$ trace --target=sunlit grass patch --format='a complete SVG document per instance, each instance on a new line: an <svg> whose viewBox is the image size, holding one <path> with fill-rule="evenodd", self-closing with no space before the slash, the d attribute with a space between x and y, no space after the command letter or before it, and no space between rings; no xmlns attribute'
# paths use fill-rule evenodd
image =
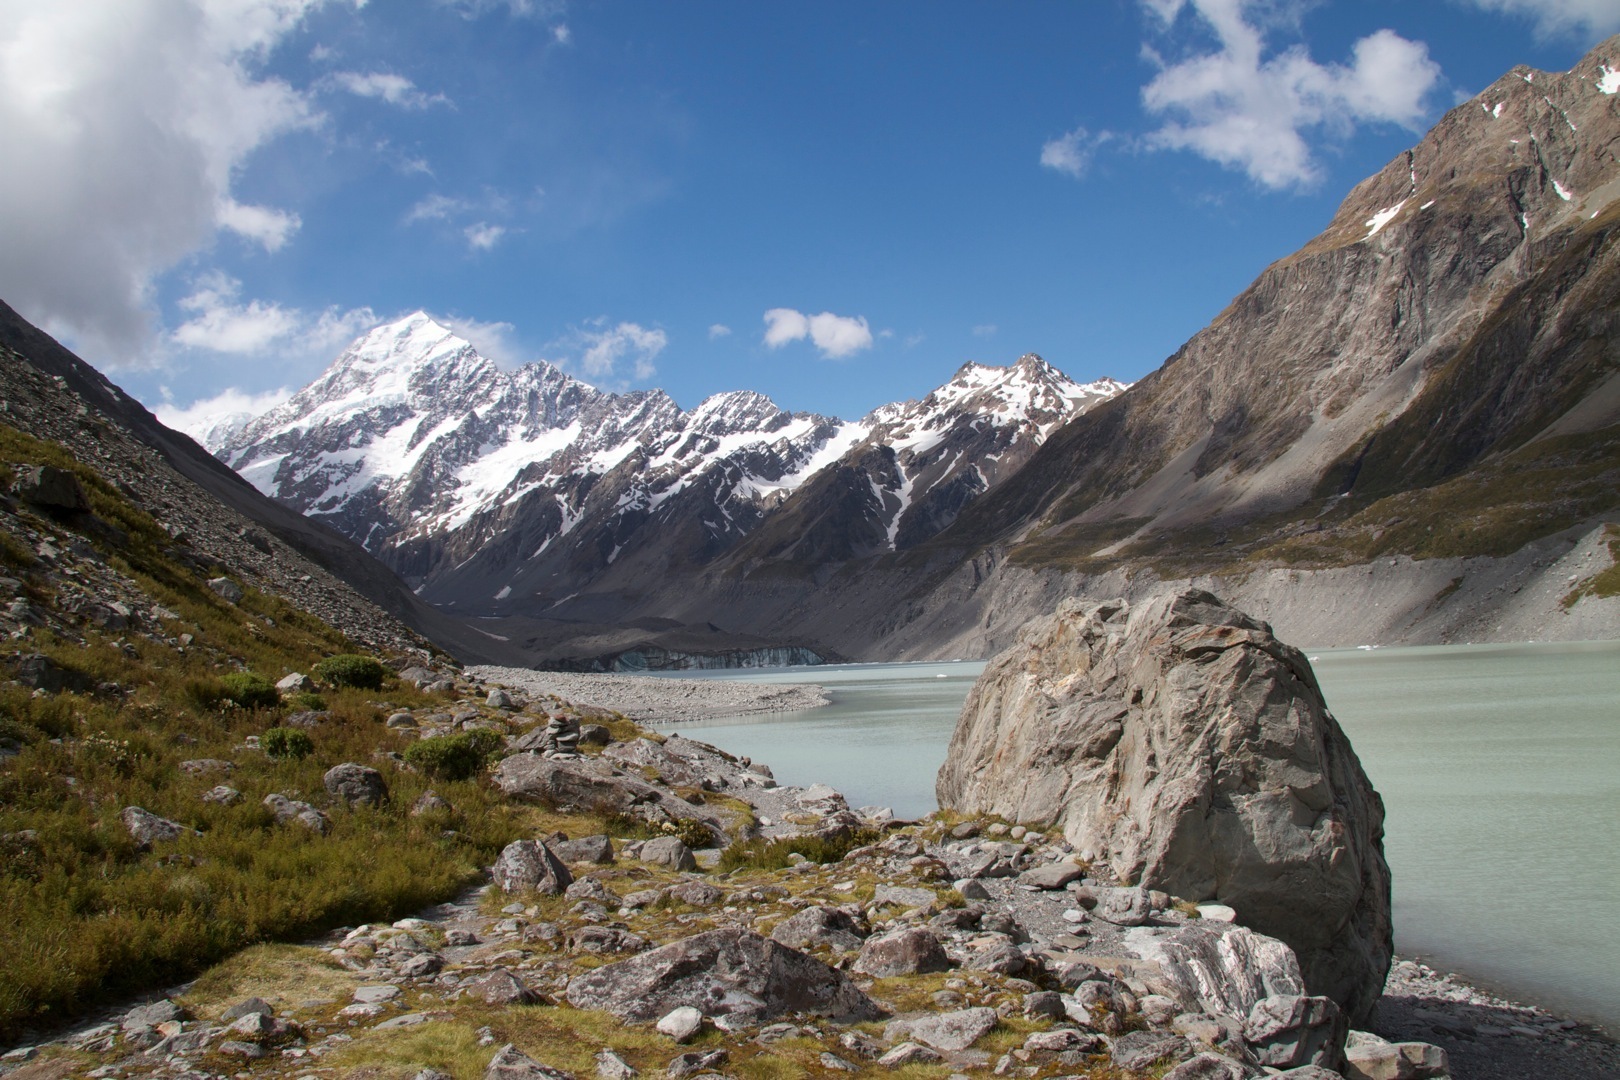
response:
<svg viewBox="0 0 1620 1080"><path fill-rule="evenodd" d="M334 958L316 947L266 944L248 947L200 975L181 1000L200 1017L215 1018L226 1009L250 997L262 998L281 1015L308 1001L347 1002L360 979L343 968Z"/></svg>

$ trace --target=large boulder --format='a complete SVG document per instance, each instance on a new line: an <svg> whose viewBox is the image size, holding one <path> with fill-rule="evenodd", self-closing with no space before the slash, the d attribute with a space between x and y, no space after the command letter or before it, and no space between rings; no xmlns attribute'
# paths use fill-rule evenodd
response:
<svg viewBox="0 0 1620 1080"><path fill-rule="evenodd" d="M506 797L564 810L627 814L655 824L680 820L698 820L711 828L726 843L729 839L719 817L635 776L610 761L595 757L552 759L533 753L516 753L502 760L491 776Z"/></svg>
<svg viewBox="0 0 1620 1080"><path fill-rule="evenodd" d="M739 1023L759 1023L787 1013L807 1013L856 1021L878 1019L882 1012L848 977L816 959L745 929L729 928L705 932L622 961L600 967L570 980L566 996L576 1008L605 1010L627 1021L649 1023L684 1005L695 1008L708 1016L729 1016Z"/></svg>
<svg viewBox="0 0 1620 1080"><path fill-rule="evenodd" d="M1383 808L1343 732L1331 715L1304 654L1274 638L1269 627L1202 591L1189 589L1137 604L1065 602L1054 615L1026 627L1018 644L989 663L965 703L935 789L942 807L972 814L993 814L1028 824L1056 825L1083 856L1106 864L1121 879L1195 900L1216 900L1235 909L1241 922L1291 945L1298 955L1309 991L1337 1001L1353 1025L1365 1024L1379 995L1391 957L1390 876L1382 851Z"/></svg>

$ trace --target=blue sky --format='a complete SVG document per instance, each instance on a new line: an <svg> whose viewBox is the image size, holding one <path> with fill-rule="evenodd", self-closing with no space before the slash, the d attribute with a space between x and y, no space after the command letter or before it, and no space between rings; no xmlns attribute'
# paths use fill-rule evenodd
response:
<svg viewBox="0 0 1620 1080"><path fill-rule="evenodd" d="M1078 379L1143 376L1213 317L1269 262L1294 250L1325 225L1348 188L1413 143L1444 110L1520 63L1561 71L1620 24L1616 0L1075 0L1041 3L742 3L583 0L0 0L0 139L14 151L0 184L0 295L153 406L218 408L302 386L368 326L421 308L454 323L483 351L507 365L544 357L607 389L662 386L687 408L714 391L756 388L787 408L854 417L883 402L924 394L967 359L1006 364L1033 350Z"/></svg>

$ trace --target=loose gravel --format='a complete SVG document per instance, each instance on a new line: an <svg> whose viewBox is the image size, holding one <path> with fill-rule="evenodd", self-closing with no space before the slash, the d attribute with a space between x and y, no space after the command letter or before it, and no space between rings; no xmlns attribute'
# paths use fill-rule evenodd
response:
<svg viewBox="0 0 1620 1080"><path fill-rule="evenodd" d="M654 723L689 721L750 714L807 710L829 703L825 688L812 684L757 684L723 680L676 679L655 676L557 673L509 667L479 666L467 669L472 677L532 694L550 694L612 710L639 721Z"/></svg>

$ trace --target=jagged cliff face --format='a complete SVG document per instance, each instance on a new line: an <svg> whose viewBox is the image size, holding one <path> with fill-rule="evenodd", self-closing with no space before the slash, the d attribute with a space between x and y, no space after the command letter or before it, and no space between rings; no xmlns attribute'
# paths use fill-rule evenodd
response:
<svg viewBox="0 0 1620 1080"><path fill-rule="evenodd" d="M786 412L761 395L745 391L715 395L686 412L660 390L617 395L601 392L542 362L503 372L448 330L419 313L359 338L322 376L276 410L222 434L218 455L267 494L352 536L418 588L423 598L467 612L495 615L541 613L612 620L622 612L621 595L674 584L731 551L766 524L796 537L807 513L820 521L803 553L840 561L905 549L944 530L970 501L1018 469L1051 430L1124 388L1110 379L1081 387L1033 355L1007 369L967 364L948 383L921 400L884 406L858 422ZM794 497L805 487L823 494L815 501Z"/></svg>

